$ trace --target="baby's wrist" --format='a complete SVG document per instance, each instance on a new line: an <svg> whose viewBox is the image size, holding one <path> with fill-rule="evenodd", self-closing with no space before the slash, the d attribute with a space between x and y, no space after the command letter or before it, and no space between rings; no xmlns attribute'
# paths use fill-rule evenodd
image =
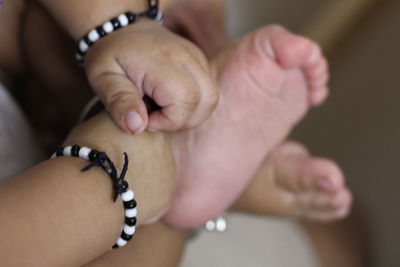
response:
<svg viewBox="0 0 400 267"><path fill-rule="evenodd" d="M114 1L92 0L69 0L65 1L43 0L38 0L68 32L75 41L79 40L84 34L97 25L101 23L106 19L117 15L129 10L135 12L139 12L146 9L147 5L147 0L118 0L118 5Z"/></svg>
<svg viewBox="0 0 400 267"><path fill-rule="evenodd" d="M79 40L76 54L76 58L79 63L83 63L86 55L91 46L106 36L111 35L116 31L122 28L124 28L144 18L151 19L161 24L163 19L163 15L159 8L159 0L147 0L148 6L146 10L138 13L135 13L130 11L124 12L118 15L103 23L98 25L92 29Z"/></svg>

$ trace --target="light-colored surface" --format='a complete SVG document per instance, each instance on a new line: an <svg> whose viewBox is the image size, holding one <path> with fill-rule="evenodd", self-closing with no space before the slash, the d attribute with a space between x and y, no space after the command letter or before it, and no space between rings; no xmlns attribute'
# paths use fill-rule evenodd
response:
<svg viewBox="0 0 400 267"><path fill-rule="evenodd" d="M308 241L296 223L290 221L282 220L263 219L241 215L231 215L228 219L228 228L225 233L211 232L203 232L189 244L182 266L185 267L203 267L207 266L212 267L236 266L261 267L269 266L280 267L312 267L316 266Z"/></svg>

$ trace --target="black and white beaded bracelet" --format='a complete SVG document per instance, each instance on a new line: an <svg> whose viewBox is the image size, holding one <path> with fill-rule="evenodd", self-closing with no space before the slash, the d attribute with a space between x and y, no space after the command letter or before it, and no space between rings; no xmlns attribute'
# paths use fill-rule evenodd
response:
<svg viewBox="0 0 400 267"><path fill-rule="evenodd" d="M122 14L108 21L103 24L98 26L92 30L83 37L78 44L76 55L76 60L80 63L84 63L84 58L90 47L99 40L104 37L121 28L123 28L135 22L140 18L144 18L144 17L152 19L161 24L163 20L163 14L159 7L159 0L148 0L148 10L144 12L140 13L136 13L128 12Z"/></svg>
<svg viewBox="0 0 400 267"><path fill-rule="evenodd" d="M137 203L134 198L134 192L127 187L129 187L128 183L124 180L128 167L128 156L124 152L125 162L122 170L119 176L113 161L112 162L105 152L101 152L87 147L81 147L77 145L61 147L50 157L53 158L63 156L67 156L78 157L91 163L80 171L84 172L96 166L99 167L111 178L114 189L114 194L113 201L115 202L120 194L123 202L125 218L125 223L121 234L116 243L112 247L113 249L124 246L131 240L136 230L137 214Z"/></svg>

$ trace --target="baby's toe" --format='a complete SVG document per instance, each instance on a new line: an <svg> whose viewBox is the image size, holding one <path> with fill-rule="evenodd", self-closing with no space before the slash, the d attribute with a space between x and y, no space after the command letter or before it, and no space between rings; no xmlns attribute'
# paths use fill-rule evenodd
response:
<svg viewBox="0 0 400 267"><path fill-rule="evenodd" d="M335 192L343 187L344 183L344 176L341 170L337 164L333 161L328 159L322 158L314 158L310 160L310 166L308 170L308 176L312 177L315 186L314 190L326 192Z"/></svg>
<svg viewBox="0 0 400 267"><path fill-rule="evenodd" d="M352 196L350 192L347 188L344 188L338 192L334 194L322 193L309 194L298 199L298 202L301 208L302 212L304 218L323 221L327 221L341 219L348 215L351 207L352 200Z"/></svg>

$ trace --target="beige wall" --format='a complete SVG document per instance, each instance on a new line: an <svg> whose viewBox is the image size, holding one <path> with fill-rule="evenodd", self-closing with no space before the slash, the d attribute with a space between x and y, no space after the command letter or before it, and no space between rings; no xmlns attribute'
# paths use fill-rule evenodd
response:
<svg viewBox="0 0 400 267"><path fill-rule="evenodd" d="M400 256L398 252L400 245L400 232L398 228L400 224L400 107L399 103L400 97L400 48L400 1L388 1L379 8L375 9L373 14L350 35L343 42L332 57L332 94L328 103L322 108L315 111L298 129L295 136L304 141L317 153L333 157L339 161L345 172L358 200L362 203L367 213L373 238L373 248L376 260L375 265L381 267L400 266Z"/></svg>

